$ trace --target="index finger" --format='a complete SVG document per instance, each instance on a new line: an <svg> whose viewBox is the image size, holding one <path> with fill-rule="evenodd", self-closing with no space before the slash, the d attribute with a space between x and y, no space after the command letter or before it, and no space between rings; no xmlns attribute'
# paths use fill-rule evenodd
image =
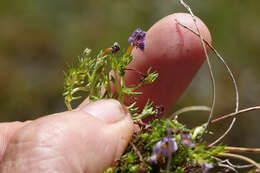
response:
<svg viewBox="0 0 260 173"><path fill-rule="evenodd" d="M135 49L133 50L132 54L134 58L128 68L139 70L138 71L145 73L150 66L153 70L159 73L158 79L152 84L144 86L137 90L144 94L136 96L137 100L137 105L141 110L148 100L153 101L154 105L163 105L166 113L175 103L188 86L203 63L205 58L200 38L181 26L177 24L176 19L181 23L195 30L196 28L191 16L185 13L176 13L165 17L153 25L147 32L145 42L145 50ZM131 86L140 82L140 76L136 73L132 71L127 71L125 77L127 86ZM196 18L198 27L204 39L211 43L210 32L206 26L200 19ZM129 105L134 101L127 97L125 101L126 105Z"/></svg>

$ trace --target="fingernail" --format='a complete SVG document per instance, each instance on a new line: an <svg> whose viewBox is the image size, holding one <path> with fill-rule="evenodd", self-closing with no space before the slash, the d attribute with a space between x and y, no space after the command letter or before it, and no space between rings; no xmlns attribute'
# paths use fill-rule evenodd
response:
<svg viewBox="0 0 260 173"><path fill-rule="evenodd" d="M129 113L126 107L121 105L117 100L111 99L105 99L89 103L86 105L81 109L82 111L91 115L107 123L113 123L121 120L125 117L129 115Z"/></svg>

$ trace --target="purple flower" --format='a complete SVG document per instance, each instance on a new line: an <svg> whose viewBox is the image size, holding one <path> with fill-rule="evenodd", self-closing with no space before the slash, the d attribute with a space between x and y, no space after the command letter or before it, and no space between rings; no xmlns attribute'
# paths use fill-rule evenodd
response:
<svg viewBox="0 0 260 173"><path fill-rule="evenodd" d="M178 150L178 146L175 139L176 138L172 138L164 137L161 142L161 146L160 147L161 149L161 153L166 157L167 157L172 153Z"/></svg>
<svg viewBox="0 0 260 173"><path fill-rule="evenodd" d="M163 160L166 156L167 157L174 152L178 150L178 146L176 141L175 138L164 137L161 141L157 142L153 150L153 154L152 156L148 158L147 162L151 164L157 164L159 160Z"/></svg>
<svg viewBox="0 0 260 173"><path fill-rule="evenodd" d="M138 48L140 48L143 52L145 48L144 39L145 41L146 32L143 31L139 28L135 30L129 38L128 40L131 45L132 46Z"/></svg>
<svg viewBox="0 0 260 173"><path fill-rule="evenodd" d="M194 147L195 146L190 135L187 133L182 133L181 136L181 144L185 145L189 147Z"/></svg>
<svg viewBox="0 0 260 173"><path fill-rule="evenodd" d="M202 173L207 173L209 169L213 168L213 164L212 164L205 162L202 164Z"/></svg>

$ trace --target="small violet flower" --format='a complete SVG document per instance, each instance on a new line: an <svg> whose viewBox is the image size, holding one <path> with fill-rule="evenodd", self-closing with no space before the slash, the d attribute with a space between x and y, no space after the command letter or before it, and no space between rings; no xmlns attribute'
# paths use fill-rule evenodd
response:
<svg viewBox="0 0 260 173"><path fill-rule="evenodd" d="M138 48L140 48L143 52L145 48L144 39L145 41L146 32L143 31L139 28L135 30L129 38L128 40L131 45L132 46Z"/></svg>
<svg viewBox="0 0 260 173"><path fill-rule="evenodd" d="M194 147L195 145L192 140L191 136L187 133L182 133L181 136L181 144L185 145L189 147Z"/></svg>
<svg viewBox="0 0 260 173"><path fill-rule="evenodd" d="M206 173L210 170L209 169L213 168L213 164L212 164L205 162L202 164L202 173Z"/></svg>
<svg viewBox="0 0 260 173"><path fill-rule="evenodd" d="M157 142L153 150L153 156L149 157L147 161L152 164L157 164L160 159L167 157L174 152L178 150L178 146L175 138L164 137L161 141Z"/></svg>
<svg viewBox="0 0 260 173"><path fill-rule="evenodd" d="M153 153L159 155L157 154L161 154L165 156L166 157L168 157L171 153L176 151L178 150L178 146L176 142L175 138L172 138L164 137L161 141L157 142L157 143L154 148Z"/></svg>

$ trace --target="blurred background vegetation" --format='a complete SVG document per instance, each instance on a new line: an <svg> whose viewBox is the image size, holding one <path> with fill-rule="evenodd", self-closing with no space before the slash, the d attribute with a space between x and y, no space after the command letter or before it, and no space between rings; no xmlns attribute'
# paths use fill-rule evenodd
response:
<svg viewBox="0 0 260 173"><path fill-rule="evenodd" d="M176 0L130 0L126 1L118 0L24 0L0 1L0 83L1 87L0 94L0 121L22 121L65 110L62 94L63 86L63 72L67 63L71 63L76 56L85 48L89 47L95 52L101 48L103 49L109 46L115 41L119 41L122 47L126 47L129 34L138 27L148 31L150 26L158 20L172 13L186 11ZM247 1L239 0L214 0L210 1L200 0L194 0L189 2L197 16L201 18L210 29L213 40L213 44L223 55L233 71L238 83L240 94L240 108L246 108L251 106L260 105L260 57L260 9L260 0ZM255 147L260 146L259 111L244 114L239 118L231 134L223 140L226 144L236 146ZM212 91L206 64L205 63L189 88L173 108L173 110L192 105L211 105ZM211 56L217 83L217 96L216 115L222 115L234 111L235 97L232 84L224 68L215 57ZM195 112L185 114L179 118L190 127L206 121L208 113ZM224 132L231 121L226 121L211 127L216 136Z"/></svg>

